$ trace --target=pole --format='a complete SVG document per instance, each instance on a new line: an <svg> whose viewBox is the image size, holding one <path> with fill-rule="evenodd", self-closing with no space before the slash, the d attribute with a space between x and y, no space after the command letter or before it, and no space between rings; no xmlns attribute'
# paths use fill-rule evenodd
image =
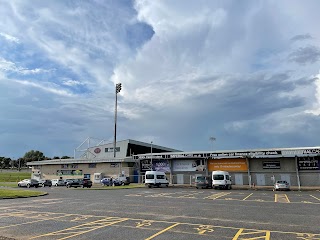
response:
<svg viewBox="0 0 320 240"><path fill-rule="evenodd" d="M116 155L116 135L117 131L116 133L117 127L117 86L115 89L115 111L114 126L114 141L113 146L114 144L113 149L113 156L115 159Z"/></svg>
<svg viewBox="0 0 320 240"><path fill-rule="evenodd" d="M153 170L153 165L152 152L152 146L153 142L151 140L151 170Z"/></svg>
<svg viewBox="0 0 320 240"><path fill-rule="evenodd" d="M299 173L298 166L298 158L299 157L295 156L295 160L296 170L297 179L298 187L299 191L301 191L301 186Z"/></svg>

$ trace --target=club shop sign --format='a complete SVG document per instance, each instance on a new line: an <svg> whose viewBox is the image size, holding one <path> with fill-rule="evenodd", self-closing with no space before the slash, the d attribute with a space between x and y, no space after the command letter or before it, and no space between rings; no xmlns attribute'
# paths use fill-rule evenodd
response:
<svg viewBox="0 0 320 240"><path fill-rule="evenodd" d="M280 161L264 161L263 164L263 169L278 169L282 168L280 166Z"/></svg>

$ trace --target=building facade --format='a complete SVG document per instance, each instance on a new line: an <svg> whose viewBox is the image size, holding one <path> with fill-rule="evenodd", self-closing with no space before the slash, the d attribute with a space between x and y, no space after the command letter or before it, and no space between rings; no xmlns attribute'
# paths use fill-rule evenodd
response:
<svg viewBox="0 0 320 240"><path fill-rule="evenodd" d="M273 185L276 180L286 180L293 186L320 186L320 147L308 147L304 148L292 148L264 149L221 151L191 152L178 152L134 155L133 158L140 161L140 172L142 173L151 169L165 171L173 184L192 184L197 175L211 175L212 171L221 170L229 172L232 177L233 184L238 185L250 185L254 184L260 186Z"/></svg>
<svg viewBox="0 0 320 240"><path fill-rule="evenodd" d="M238 185L247 185L268 186L273 185L276 180L286 180L293 186L320 186L320 147L284 148L220 151L188 152L182 152L174 149L128 139L116 143L116 157L114 157L113 147L113 143L106 144L89 147L81 157L77 159L59 159L42 161L27 163L32 166L33 178L43 178L47 179L62 178L89 178L98 183L102 177L107 176L117 177L118 176L130 176L131 182L143 182L144 173L151 169L166 172L171 184L193 184L195 177L199 175L211 175L212 171L221 170L229 172L232 177L233 184Z"/></svg>

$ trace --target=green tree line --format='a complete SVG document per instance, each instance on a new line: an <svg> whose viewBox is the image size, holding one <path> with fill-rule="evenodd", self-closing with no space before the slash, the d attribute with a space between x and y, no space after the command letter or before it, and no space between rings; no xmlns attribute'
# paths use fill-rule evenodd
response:
<svg viewBox="0 0 320 240"><path fill-rule="evenodd" d="M63 156L61 157L55 156L52 158L46 157L43 153L43 152L36 150L32 150L25 153L24 156L17 159L13 159L6 157L1 157L0 155L0 168L3 169L7 169L14 168L18 169L26 167L27 162L38 161L56 159L68 159L72 157L67 156Z"/></svg>

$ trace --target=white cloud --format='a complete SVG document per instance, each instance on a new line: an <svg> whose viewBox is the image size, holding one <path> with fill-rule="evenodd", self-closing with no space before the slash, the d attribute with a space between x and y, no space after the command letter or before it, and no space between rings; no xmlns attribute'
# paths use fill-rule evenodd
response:
<svg viewBox="0 0 320 240"><path fill-rule="evenodd" d="M0 32L0 36L1 36L6 39L6 40L10 42L19 43L20 42L19 39L15 37L5 33Z"/></svg>
<svg viewBox="0 0 320 240"><path fill-rule="evenodd" d="M304 3L297 1L261 1L251 2L225 1L152 1L138 0L131 6L131 2L116 1L106 2L79 1L67 4L63 1L42 2L37 0L33 5L23 1L5 2L0 10L0 27L2 32L19 40L19 45L6 44L0 54L0 93L7 104L0 105L0 116L10 116L11 122L3 120L9 135L21 139L31 136L37 146L42 147L50 152L71 150L88 136L113 140L114 84L121 82L123 87L118 97L118 139L131 138L186 150L207 150L212 145L208 140L214 131L216 139L215 149L233 149L263 147L300 146L313 144L318 141L316 135L310 131L312 125L316 133L320 132L317 116L319 107L319 81L313 79L319 72L319 58L318 54L320 33L316 22L319 5L315 0ZM50 138L47 143L39 142L35 129L39 129ZM20 119L27 114L37 119L32 123ZM13 121L22 128L18 131L11 125ZM66 136L63 144L59 143L61 136Z"/></svg>

